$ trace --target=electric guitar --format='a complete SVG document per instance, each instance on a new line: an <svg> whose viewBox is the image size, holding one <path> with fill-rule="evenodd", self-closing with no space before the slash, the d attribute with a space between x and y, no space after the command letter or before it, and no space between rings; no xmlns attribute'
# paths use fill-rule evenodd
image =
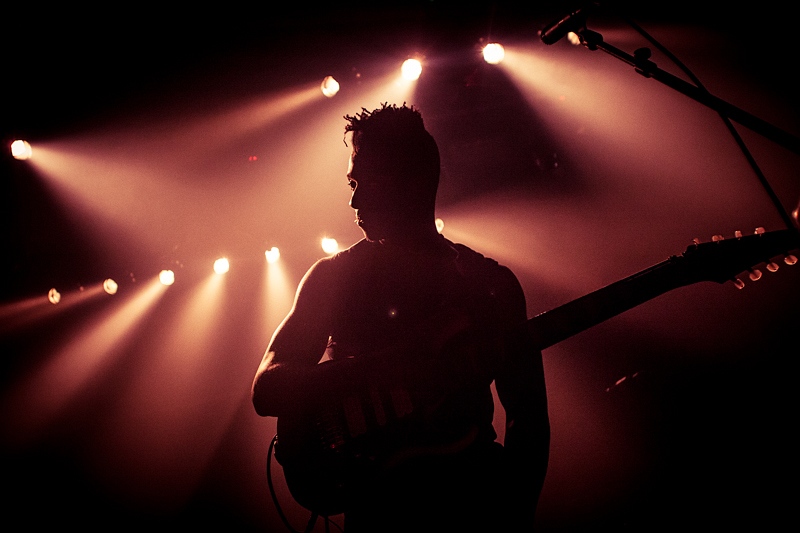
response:
<svg viewBox="0 0 800 533"><path fill-rule="evenodd" d="M275 455L282 467L287 485L294 499L306 509L325 517L345 512L353 488L386 470L400 464L405 457L422 454L449 453L467 444L472 436L466 433L451 441L444 439L429 441L416 439L421 424L425 430L434 428L425 425L430 406L417 407L403 388L381 388L376 385L362 394L353 394L339 400L329 399L311 413L299 413L294 417L279 417ZM753 282L761 276L761 271L755 267L764 263L772 273L778 269L775 259L782 255L785 264L794 265L798 260L791 252L800 249L800 234L793 230L765 232L759 228L755 234L726 239L719 236L706 243L693 242L681 255L671 257L651 267L528 320L524 326L538 348L542 350L671 290L703 281L722 283L732 281L737 288L744 288L744 282L735 276L747 272ZM338 364L333 361L321 364Z"/></svg>

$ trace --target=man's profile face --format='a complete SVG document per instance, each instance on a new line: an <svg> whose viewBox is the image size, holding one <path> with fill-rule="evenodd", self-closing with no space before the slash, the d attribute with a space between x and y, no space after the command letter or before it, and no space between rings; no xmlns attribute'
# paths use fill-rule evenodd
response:
<svg viewBox="0 0 800 533"><path fill-rule="evenodd" d="M401 230L407 221L408 211L403 209L404 203L409 200L403 193L401 182L393 173L394 169L387 165L377 153L361 150L357 153L351 154L347 175L348 182L352 192L349 204L355 211L356 221L367 239L373 241L389 238Z"/></svg>

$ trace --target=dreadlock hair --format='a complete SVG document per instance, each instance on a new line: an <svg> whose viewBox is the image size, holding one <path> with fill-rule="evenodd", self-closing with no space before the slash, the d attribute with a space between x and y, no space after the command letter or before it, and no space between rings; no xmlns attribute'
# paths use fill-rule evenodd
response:
<svg viewBox="0 0 800 533"><path fill-rule="evenodd" d="M344 133L352 132L352 139L354 155L365 149L372 155L380 157L388 172L416 192L434 202L439 183L440 169L440 155L437 144L432 136L426 129L421 114L418 109L412 106L383 103L379 108L369 111L363 107L360 113L343 116L347 122Z"/></svg>

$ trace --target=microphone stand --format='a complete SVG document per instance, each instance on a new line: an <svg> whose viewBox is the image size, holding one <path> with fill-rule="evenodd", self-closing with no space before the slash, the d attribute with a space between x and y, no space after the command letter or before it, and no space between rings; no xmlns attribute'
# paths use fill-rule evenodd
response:
<svg viewBox="0 0 800 533"><path fill-rule="evenodd" d="M582 43L590 50L602 50L634 67L636 72L648 78L653 78L727 117L763 135L795 153L800 155L800 139L777 127L741 109L730 104L711 94L703 88L698 87L660 69L655 63L650 60L651 53L648 48L639 48L631 55L603 41L602 35L597 32L584 28L575 31L580 37ZM797 228L767 183L763 183L788 227L796 230Z"/></svg>

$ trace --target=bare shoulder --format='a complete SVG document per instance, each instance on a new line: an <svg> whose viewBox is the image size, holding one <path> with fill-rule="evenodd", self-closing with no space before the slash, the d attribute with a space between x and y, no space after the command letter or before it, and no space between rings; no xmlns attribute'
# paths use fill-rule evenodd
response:
<svg viewBox="0 0 800 533"><path fill-rule="evenodd" d="M299 315L309 320L323 320L327 314L331 312L331 306L335 305L340 299L340 291L347 287L350 283L353 273L358 271L359 257L366 253L360 242L336 254L318 259L306 272L298 285L292 312L295 317Z"/></svg>
<svg viewBox="0 0 800 533"><path fill-rule="evenodd" d="M515 273L507 266L500 263L496 260L470 248L463 244L453 243L453 247L458 251L458 262L462 272L478 286L489 294L507 320L513 321L524 320L526 316L526 301L522 287Z"/></svg>

